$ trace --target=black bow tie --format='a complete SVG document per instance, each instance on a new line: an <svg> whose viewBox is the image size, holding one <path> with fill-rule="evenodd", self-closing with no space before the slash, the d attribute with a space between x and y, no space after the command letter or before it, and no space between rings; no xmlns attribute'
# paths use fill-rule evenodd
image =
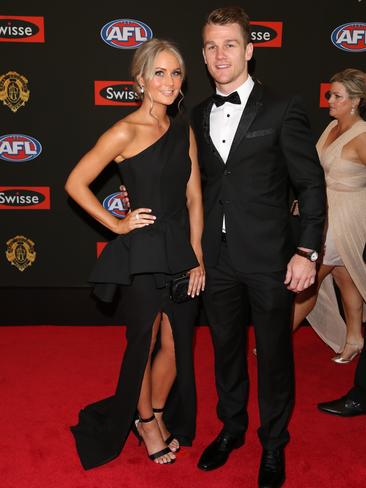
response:
<svg viewBox="0 0 366 488"><path fill-rule="evenodd" d="M222 96L218 94L214 94L212 97L214 104L218 107L222 105L227 102L229 102L235 104L241 104L240 96L239 95L237 91L234 92L227 96Z"/></svg>

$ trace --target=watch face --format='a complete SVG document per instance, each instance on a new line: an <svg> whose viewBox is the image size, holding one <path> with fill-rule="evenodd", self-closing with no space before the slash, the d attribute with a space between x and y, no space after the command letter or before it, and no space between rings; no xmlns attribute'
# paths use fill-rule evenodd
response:
<svg viewBox="0 0 366 488"><path fill-rule="evenodd" d="M318 254L315 250L314 252L312 252L310 256L310 260L314 262L315 261L318 259Z"/></svg>

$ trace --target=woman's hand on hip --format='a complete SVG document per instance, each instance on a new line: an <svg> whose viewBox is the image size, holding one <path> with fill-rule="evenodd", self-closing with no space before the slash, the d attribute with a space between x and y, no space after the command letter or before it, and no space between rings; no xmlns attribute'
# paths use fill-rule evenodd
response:
<svg viewBox="0 0 366 488"><path fill-rule="evenodd" d="M139 208L129 212L124 219L122 219L117 223L115 232L120 235L129 233L133 230L147 226L153 224L157 217L151 214L152 210L148 208Z"/></svg>

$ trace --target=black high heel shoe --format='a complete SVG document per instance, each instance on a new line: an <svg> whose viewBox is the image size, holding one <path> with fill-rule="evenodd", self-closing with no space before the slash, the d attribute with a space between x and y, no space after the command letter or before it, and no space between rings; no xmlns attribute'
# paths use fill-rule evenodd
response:
<svg viewBox="0 0 366 488"><path fill-rule="evenodd" d="M141 445L141 442L144 440L138 429L138 424L141 423L149 423L155 420L156 421L155 415L154 415L147 419L144 419L140 417L136 420L135 421L134 425L135 427L134 432L138 439L139 445ZM168 447L167 447L157 452L150 454L148 454L148 457L153 461L157 460L156 459L172 452L170 448ZM170 459L170 461L162 464L173 464L175 461L175 459ZM146 443L145 446L147 448Z"/></svg>
<svg viewBox="0 0 366 488"><path fill-rule="evenodd" d="M170 434L164 441L169 447L171 451L175 453L178 452L179 452L180 448L180 446L179 446L173 450L169 445L169 444L175 440L177 443L178 441L173 434ZM156 413L163 413L164 411L164 407L162 408L153 408L153 412Z"/></svg>

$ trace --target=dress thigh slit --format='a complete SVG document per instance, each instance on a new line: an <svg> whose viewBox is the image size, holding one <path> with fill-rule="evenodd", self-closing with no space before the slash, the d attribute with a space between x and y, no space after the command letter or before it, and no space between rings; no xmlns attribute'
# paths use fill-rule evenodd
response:
<svg viewBox="0 0 366 488"><path fill-rule="evenodd" d="M177 377L167 400L164 416L168 429L178 438L182 445L191 445L195 430L195 394L192 351L193 327L197 304L195 300L182 304L173 304L169 298L167 287L157 289L153 274L135 275L131 286L122 286L122 295L127 344L124 354L116 389L114 395L90 404L80 411L78 424L71 427L82 466L87 470L105 464L118 456L122 450L137 414L137 405L150 348L152 333L152 327L157 315L162 312L166 313L172 328L177 366Z"/></svg>

